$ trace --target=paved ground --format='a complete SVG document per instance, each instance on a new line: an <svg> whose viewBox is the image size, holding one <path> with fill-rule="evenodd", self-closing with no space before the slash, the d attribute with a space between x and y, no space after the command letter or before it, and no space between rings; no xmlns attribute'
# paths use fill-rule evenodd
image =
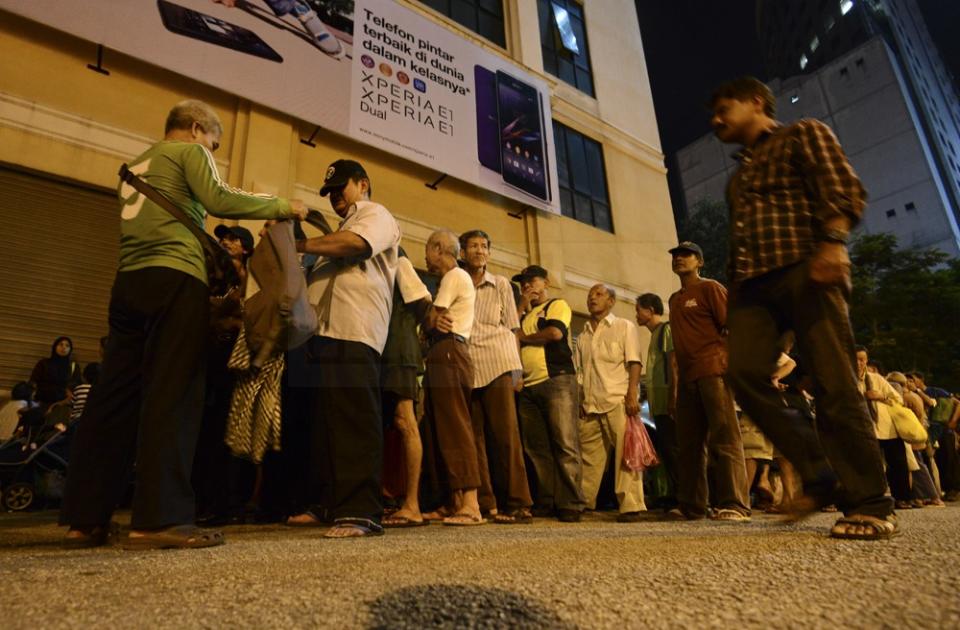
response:
<svg viewBox="0 0 960 630"><path fill-rule="evenodd" d="M0 516L0 628L132 627L137 628L303 627L342 628L485 627L608 628L639 627L835 627L960 628L960 504L946 508L902 512L903 534L889 543L838 542L824 536L833 516L823 513L798 526L786 526L765 515L746 525L703 522L617 524L610 514L592 515L580 525L541 520L530 526L430 527L393 531L378 540L320 540L315 530L292 530L278 526L229 527L227 546L201 551L125 552L118 548L72 551L58 549L60 535L51 513Z"/></svg>

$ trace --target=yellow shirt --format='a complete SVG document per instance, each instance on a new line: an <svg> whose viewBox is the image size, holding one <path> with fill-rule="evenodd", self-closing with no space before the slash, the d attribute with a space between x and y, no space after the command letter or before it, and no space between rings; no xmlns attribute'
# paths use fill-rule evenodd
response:
<svg viewBox="0 0 960 630"><path fill-rule="evenodd" d="M571 350L568 337L572 316L572 312L568 304L562 299L553 299L532 308L522 319L521 328L524 334L532 335L547 327L553 326L559 329L563 335L562 339L541 345L523 344L521 348L521 359L523 366L524 385L535 385L562 374L575 374Z"/></svg>

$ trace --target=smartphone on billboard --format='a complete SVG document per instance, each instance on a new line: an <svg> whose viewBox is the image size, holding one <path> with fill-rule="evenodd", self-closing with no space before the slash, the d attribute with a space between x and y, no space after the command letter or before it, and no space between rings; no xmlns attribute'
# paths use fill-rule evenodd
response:
<svg viewBox="0 0 960 630"><path fill-rule="evenodd" d="M497 111L497 98L496 77L495 73L479 65L475 65L474 69L477 124L477 136L478 158L482 166L501 174L500 147L500 132Z"/></svg>
<svg viewBox="0 0 960 630"><path fill-rule="evenodd" d="M498 71L496 76L497 82L497 97L502 179L505 183L543 200L549 200L545 159L542 108L539 92L532 86L517 79L502 71Z"/></svg>
<svg viewBox="0 0 960 630"><path fill-rule="evenodd" d="M164 26L171 32L223 47L277 62L282 62L283 58L254 32L242 27L170 2L166 0L158 0L157 4Z"/></svg>

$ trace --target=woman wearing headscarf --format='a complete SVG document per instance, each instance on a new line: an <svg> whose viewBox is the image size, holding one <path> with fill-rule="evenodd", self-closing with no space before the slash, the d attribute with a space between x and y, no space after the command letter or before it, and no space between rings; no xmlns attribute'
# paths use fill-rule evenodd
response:
<svg viewBox="0 0 960 630"><path fill-rule="evenodd" d="M36 387L35 400L43 405L50 405L68 399L68 393L76 386L82 383L82 377L80 367L73 359L72 351L73 347L71 339L65 336L60 336L52 343L50 357L39 360L33 370L30 380Z"/></svg>

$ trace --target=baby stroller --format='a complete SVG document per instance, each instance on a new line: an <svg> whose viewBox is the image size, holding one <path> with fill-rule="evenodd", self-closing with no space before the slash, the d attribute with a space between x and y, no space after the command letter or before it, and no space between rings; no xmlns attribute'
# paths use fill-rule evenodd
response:
<svg viewBox="0 0 960 630"><path fill-rule="evenodd" d="M58 500L62 498L67 468L67 458L69 450L69 439L72 427L64 431L49 428L35 429L22 427L15 435L0 446L0 503L6 511L24 511L47 500Z"/></svg>

